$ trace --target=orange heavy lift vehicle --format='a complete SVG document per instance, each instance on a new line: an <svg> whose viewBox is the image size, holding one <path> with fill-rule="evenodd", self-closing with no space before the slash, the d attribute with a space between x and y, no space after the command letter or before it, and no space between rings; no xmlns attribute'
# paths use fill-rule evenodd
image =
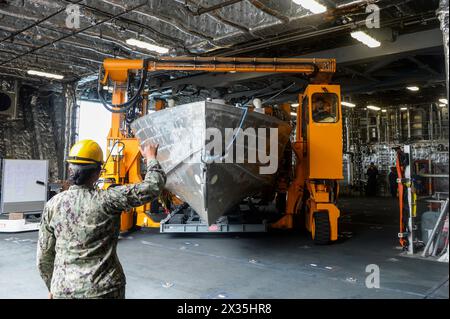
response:
<svg viewBox="0 0 450 319"><path fill-rule="evenodd" d="M295 156L293 167L293 177L287 182L279 179L276 189L286 197L285 210L281 218L269 226L273 228L293 229L297 218L304 218L305 225L315 243L324 244L338 240L338 220L340 212L336 205L339 190L338 181L343 178L342 166L342 119L340 85L329 84L337 66L334 59L265 58L197 57L169 57L151 60L106 59L99 75L99 95L102 102L112 113L112 124L107 138L108 142L107 158L102 177L104 181L103 187L108 187L114 184L136 183L142 181L141 158L138 148L138 142L131 132L125 115L135 103L140 102L139 116L147 115L147 101L144 88L148 72L165 71L244 72L285 73L295 73L308 76L309 83L304 92L299 92L295 136L291 141L291 149ZM127 212L123 212L121 222L121 231L127 231L135 226L148 227L160 227L159 223L154 221L149 214L150 206L146 205ZM134 95L127 100L127 95L131 75L135 75L140 71L140 85ZM104 100L102 89L106 85L113 86L111 105ZM165 106L162 101L156 101L155 109L160 110ZM290 104L281 105L290 114Z"/></svg>

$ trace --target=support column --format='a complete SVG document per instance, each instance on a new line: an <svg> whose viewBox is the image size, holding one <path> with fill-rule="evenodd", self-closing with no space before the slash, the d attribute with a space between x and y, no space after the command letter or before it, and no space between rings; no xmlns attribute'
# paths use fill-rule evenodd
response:
<svg viewBox="0 0 450 319"><path fill-rule="evenodd" d="M410 112L410 106L407 106L407 133L408 143L411 139L411 120L410 115L411 117Z"/></svg>
<svg viewBox="0 0 450 319"><path fill-rule="evenodd" d="M449 99L449 42L449 0L440 0L439 8L436 13L440 22L440 27L442 31L443 37L443 42L445 58L446 83L447 93L447 99Z"/></svg>
<svg viewBox="0 0 450 319"><path fill-rule="evenodd" d="M67 166L66 162L71 146L75 143L78 132L77 113L78 115L78 106L76 102L76 83L71 83L67 84L64 84L63 89L65 100L65 130L64 135L65 139L64 146L64 160L63 167L64 165L63 178L64 180L67 179Z"/></svg>

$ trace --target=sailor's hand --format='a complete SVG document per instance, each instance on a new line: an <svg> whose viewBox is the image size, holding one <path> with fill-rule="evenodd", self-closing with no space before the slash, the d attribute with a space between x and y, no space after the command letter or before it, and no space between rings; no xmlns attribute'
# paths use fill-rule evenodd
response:
<svg viewBox="0 0 450 319"><path fill-rule="evenodd" d="M52 293L49 293L49 299L53 299L53 297Z"/></svg>
<svg viewBox="0 0 450 319"><path fill-rule="evenodd" d="M141 147L139 147L141 153L143 157L147 160L157 159L156 158L158 150L159 144L146 143Z"/></svg>

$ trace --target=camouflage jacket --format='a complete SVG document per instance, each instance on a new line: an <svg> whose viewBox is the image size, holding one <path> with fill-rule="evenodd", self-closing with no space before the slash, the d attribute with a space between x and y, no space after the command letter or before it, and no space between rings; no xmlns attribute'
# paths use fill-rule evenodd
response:
<svg viewBox="0 0 450 319"><path fill-rule="evenodd" d="M95 298L121 288L125 285L125 277L116 253L116 249L120 228L120 215L122 211L143 205L159 195L166 182L166 176L156 160L152 160L147 163L147 171L144 181L138 184L132 184L111 188L107 190L97 190L82 186L71 186L68 190L56 195L47 203L43 213L40 227L37 251L37 263L39 271L49 290L57 298Z"/></svg>

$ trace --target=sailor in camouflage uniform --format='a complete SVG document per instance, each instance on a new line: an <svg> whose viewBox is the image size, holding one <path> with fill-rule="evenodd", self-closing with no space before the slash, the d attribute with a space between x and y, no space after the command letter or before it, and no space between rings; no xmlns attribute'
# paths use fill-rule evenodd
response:
<svg viewBox="0 0 450 319"><path fill-rule="evenodd" d="M117 255L116 250L120 228L120 212L146 204L159 195L165 185L166 177L156 159L157 145L147 145L141 151L147 162L147 172L143 183L126 185L103 190L96 190L93 186L98 179L103 158L102 150L95 141L85 140L77 143L72 147L69 157L69 178L74 185L67 190L53 197L47 204L43 212L38 241L37 260L39 272L49 290L51 298L125 298L125 276Z"/></svg>

